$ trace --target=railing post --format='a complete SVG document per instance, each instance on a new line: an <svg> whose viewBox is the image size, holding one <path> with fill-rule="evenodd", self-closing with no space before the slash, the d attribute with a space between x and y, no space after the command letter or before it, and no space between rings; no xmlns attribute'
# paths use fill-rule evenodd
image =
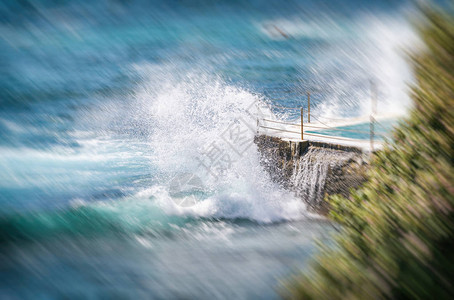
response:
<svg viewBox="0 0 454 300"><path fill-rule="evenodd" d="M308 108L308 123L310 123L310 95L311 97L310 92L307 92Z"/></svg>
<svg viewBox="0 0 454 300"><path fill-rule="evenodd" d="M376 113L377 107L377 92L376 87L373 81L371 79L370 83L371 91L371 106L370 125L370 145L371 153L375 152L374 151L374 124L375 120L374 117Z"/></svg>
<svg viewBox="0 0 454 300"><path fill-rule="evenodd" d="M374 151L374 118L372 114L370 116L370 145L371 153L375 152Z"/></svg>
<svg viewBox="0 0 454 300"><path fill-rule="evenodd" d="M303 107L301 107L301 140L304 140L303 131Z"/></svg>

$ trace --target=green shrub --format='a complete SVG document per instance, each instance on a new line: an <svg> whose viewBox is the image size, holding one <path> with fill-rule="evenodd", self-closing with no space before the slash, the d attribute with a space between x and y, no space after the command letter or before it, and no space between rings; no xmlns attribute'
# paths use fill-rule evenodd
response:
<svg viewBox="0 0 454 300"><path fill-rule="evenodd" d="M314 260L311 270L288 281L283 296L288 298L317 299L454 299L454 215L454 168L454 22L452 16L432 9L424 9L424 18L417 27L426 46L423 50L410 56L417 82L412 91L414 107L408 119L395 130L392 143L373 157L368 182L348 199L337 196L328 199L332 208L330 215L334 220L342 224L342 231L336 239L337 248L322 247L320 255Z"/></svg>

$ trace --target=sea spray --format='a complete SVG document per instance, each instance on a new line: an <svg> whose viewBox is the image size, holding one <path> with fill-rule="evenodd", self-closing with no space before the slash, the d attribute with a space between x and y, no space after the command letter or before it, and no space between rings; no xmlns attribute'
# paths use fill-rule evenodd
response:
<svg viewBox="0 0 454 300"><path fill-rule="evenodd" d="M407 86L413 79L412 72L406 61L405 52L420 45L420 41L408 21L388 14L376 15L360 14L353 18L338 17L334 19L327 15L314 16L301 14L290 18L277 17L256 23L257 28L263 36L270 40L283 41L290 39L301 40L306 39L332 43L337 46L321 47L317 48L317 53L312 57L310 62L295 60L292 66L302 73L309 73L301 80L302 84L293 88L297 98L291 106L302 105L301 97L309 90L312 94L312 106L313 120L320 118L325 123L330 118L362 117L370 114L371 84L377 88L378 114L385 116L403 116L411 106ZM297 46L290 44L287 49L281 50L280 55L286 51L292 51L306 55L312 52L311 48L307 49L305 43ZM404 5L401 10L409 9Z"/></svg>
<svg viewBox="0 0 454 300"><path fill-rule="evenodd" d="M271 222L280 220L299 219L305 217L305 205L290 192L279 186L262 167L257 147L254 140L257 130L257 118L261 115L274 118L273 113L265 106L262 98L244 89L232 86L220 78L206 71L181 73L172 72L172 67L167 68L151 66L136 68L149 83L137 91L135 100L152 118L149 139L152 156L152 163L161 170L164 180L148 190L157 205L169 214L187 215L220 218L243 218L263 222ZM176 191L175 187L181 188L179 180L186 177L193 178L197 183L198 188L186 194L180 190ZM158 82L157 78L167 78ZM184 195L191 199L182 199Z"/></svg>

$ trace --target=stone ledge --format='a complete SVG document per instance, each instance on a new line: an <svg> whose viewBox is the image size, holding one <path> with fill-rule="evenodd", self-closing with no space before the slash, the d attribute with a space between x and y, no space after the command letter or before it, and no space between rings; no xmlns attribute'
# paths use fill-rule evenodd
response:
<svg viewBox="0 0 454 300"><path fill-rule="evenodd" d="M328 211L328 205L324 199L326 195L340 194L348 198L351 189L357 189L366 179L366 172L368 167L367 156L360 148L314 141L286 141L276 137L262 135L254 137L261 156L262 164L269 173L272 179L287 189L293 191L306 202L310 210L324 214Z"/></svg>

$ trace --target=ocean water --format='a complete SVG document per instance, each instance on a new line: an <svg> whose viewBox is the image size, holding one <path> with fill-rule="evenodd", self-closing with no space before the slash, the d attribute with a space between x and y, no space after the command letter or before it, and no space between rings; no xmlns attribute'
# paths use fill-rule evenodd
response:
<svg viewBox="0 0 454 300"><path fill-rule="evenodd" d="M358 117L370 114L370 82L377 86L378 114L403 115L410 105L406 83L412 80L410 70L402 56L403 49L418 43L405 15L413 8L405 1L96 1L17 1L1 0L0 5L0 171L0 297L4 299L117 298L170 299L254 298L277 299L281 280L300 270L306 270L308 261L316 251L315 239L328 244L336 225L308 213L302 200L272 181L261 165L257 147L252 143L256 114L272 114L287 121L297 119L300 112L263 108L264 103L306 108L306 92L311 91L313 115L322 118Z"/></svg>

